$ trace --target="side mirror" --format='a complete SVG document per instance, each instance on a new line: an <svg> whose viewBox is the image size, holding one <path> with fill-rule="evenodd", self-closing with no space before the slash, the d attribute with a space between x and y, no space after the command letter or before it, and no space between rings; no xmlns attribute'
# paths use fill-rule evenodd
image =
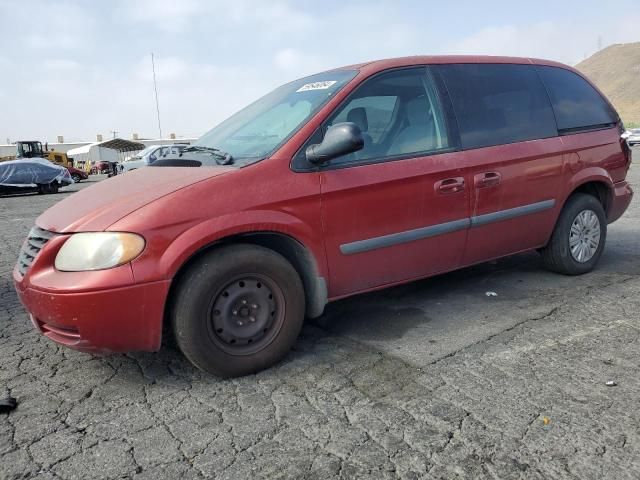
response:
<svg viewBox="0 0 640 480"><path fill-rule="evenodd" d="M364 138L360 129L355 123L349 122L343 122L331 126L327 131L322 143L309 146L306 150L306 158L310 163L317 164L325 162L337 157L360 150L364 147Z"/></svg>

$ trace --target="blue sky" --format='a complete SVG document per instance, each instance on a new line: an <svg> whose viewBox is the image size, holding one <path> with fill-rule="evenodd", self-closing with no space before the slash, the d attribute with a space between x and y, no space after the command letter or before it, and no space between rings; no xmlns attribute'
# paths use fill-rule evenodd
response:
<svg viewBox="0 0 640 480"><path fill-rule="evenodd" d="M286 81L328 68L379 58L420 54L471 53L543 57L574 64L596 51L600 37L603 47L615 43L640 41L640 13L638 0L594 1L438 1L346 1L170 0L92 1L0 0L0 144L7 139L34 138L51 141L63 134L66 140L92 140L98 132L107 137L113 129L126 139L134 132L146 137L158 136L149 53L155 52L163 132L196 137L249 102Z"/></svg>

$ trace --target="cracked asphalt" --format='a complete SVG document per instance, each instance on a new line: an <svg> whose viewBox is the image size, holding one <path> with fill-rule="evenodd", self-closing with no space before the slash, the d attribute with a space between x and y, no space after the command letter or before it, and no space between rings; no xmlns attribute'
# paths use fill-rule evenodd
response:
<svg viewBox="0 0 640 480"><path fill-rule="evenodd" d="M169 344L159 352L96 357L61 348L35 332L19 303L11 282L11 270L23 239L41 211L70 193L0 197L0 398L6 393L18 398L18 409L0 417L0 478L84 479L93 478L231 478L365 478L636 479L640 477L640 213L637 198L623 218L610 226L607 247L596 272L580 277L564 277L544 271L535 253L520 255L396 288L330 304L324 317L307 323L295 348L282 364L256 375L223 381L196 370ZM636 164L630 172L631 183L640 188L640 175ZM605 386L612 379L618 386Z"/></svg>

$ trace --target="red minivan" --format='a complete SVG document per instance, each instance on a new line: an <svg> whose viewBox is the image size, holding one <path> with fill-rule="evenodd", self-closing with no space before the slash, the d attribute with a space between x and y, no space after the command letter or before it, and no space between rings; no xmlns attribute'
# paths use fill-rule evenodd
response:
<svg viewBox="0 0 640 480"><path fill-rule="evenodd" d="M283 358L296 340L305 317L319 317L328 301L418 279L527 250L539 250L544 264L553 271L573 275L591 271L604 249L607 225L620 217L631 201L632 191L625 179L631 159L618 115L601 93L577 71L559 63L525 58L444 56L398 58L345 67L297 80L280 87L213 128L179 155L155 161L153 167L108 179L68 197L40 216L24 244L13 274L17 290L36 327L53 341L87 352L155 351L160 348L163 325L169 326L182 352L196 367L221 376L244 375L269 366Z"/></svg>

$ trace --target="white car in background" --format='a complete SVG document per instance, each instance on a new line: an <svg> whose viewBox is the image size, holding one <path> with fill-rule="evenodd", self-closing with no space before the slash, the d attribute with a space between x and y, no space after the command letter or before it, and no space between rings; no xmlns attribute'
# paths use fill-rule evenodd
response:
<svg viewBox="0 0 640 480"><path fill-rule="evenodd" d="M155 145L147 147L135 155L127 159L120 164L123 173L153 164L158 159L163 158L169 155L178 154L189 145L183 144L173 144L171 145Z"/></svg>
<svg viewBox="0 0 640 480"><path fill-rule="evenodd" d="M640 128L636 128L638 129L630 129L626 131L623 135L623 138L625 138L629 146L632 147L639 145L640 145Z"/></svg>

